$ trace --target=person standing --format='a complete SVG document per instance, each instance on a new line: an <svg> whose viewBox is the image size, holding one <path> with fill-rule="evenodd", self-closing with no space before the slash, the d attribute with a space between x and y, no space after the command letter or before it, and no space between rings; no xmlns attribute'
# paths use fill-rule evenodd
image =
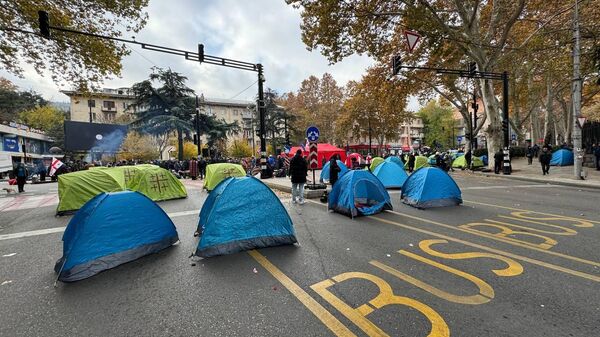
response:
<svg viewBox="0 0 600 337"><path fill-rule="evenodd" d="M18 188L18 192L20 193L24 192L24 185L25 185L28 174L28 172L25 166L22 162L19 162L15 168L14 168L13 172L16 177Z"/></svg>
<svg viewBox="0 0 600 337"><path fill-rule="evenodd" d="M595 157L595 162L596 170L600 170L600 144L596 144L594 148L593 146L593 153Z"/></svg>
<svg viewBox="0 0 600 337"><path fill-rule="evenodd" d="M198 165L200 178L201 180L204 179L206 172L206 168L207 164L206 160L202 157L201 156Z"/></svg>
<svg viewBox="0 0 600 337"><path fill-rule="evenodd" d="M413 152L410 152L408 156L408 167L409 173L412 173L414 169L415 163L415 156Z"/></svg>
<svg viewBox="0 0 600 337"><path fill-rule="evenodd" d="M552 155L549 150L547 146L544 146L540 155L539 158L540 163L541 163L543 175L549 174L550 163L551 161Z"/></svg>
<svg viewBox="0 0 600 337"><path fill-rule="evenodd" d="M302 151L298 149L295 155L290 162L290 173L292 185L292 203L296 203L296 198L298 198L299 204L304 204L304 186L307 180L308 164L306 160L302 156Z"/></svg>
<svg viewBox="0 0 600 337"><path fill-rule="evenodd" d="M470 149L464 154L468 170L469 169L473 168L471 167L472 157L472 153Z"/></svg>
<svg viewBox="0 0 600 337"><path fill-rule="evenodd" d="M530 144L527 148L526 152L526 156L528 161L528 165L532 165L532 163L534 155L534 150L532 146Z"/></svg>
<svg viewBox="0 0 600 337"><path fill-rule="evenodd" d="M371 153L368 153L366 157L366 165L369 166L371 165L372 158Z"/></svg>
<svg viewBox="0 0 600 337"><path fill-rule="evenodd" d="M494 173L499 175L501 167L504 155L502 151L502 150L499 149L494 155Z"/></svg>
<svg viewBox="0 0 600 337"><path fill-rule="evenodd" d="M333 155L330 159L330 167L329 165L330 173L330 180L329 180L332 187L338 179L338 175L341 170L341 169L337 163L337 155Z"/></svg>
<svg viewBox="0 0 600 337"><path fill-rule="evenodd" d="M192 158L189 163L189 174L192 180L197 180L198 174L198 163L196 159L197 158Z"/></svg>

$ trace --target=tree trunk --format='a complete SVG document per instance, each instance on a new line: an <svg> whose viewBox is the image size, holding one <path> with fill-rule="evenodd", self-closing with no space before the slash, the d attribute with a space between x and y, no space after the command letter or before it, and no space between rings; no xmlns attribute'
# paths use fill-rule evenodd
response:
<svg viewBox="0 0 600 337"><path fill-rule="evenodd" d="M178 150L178 160L181 161L183 160L183 133L181 129L182 128L177 128L177 132Z"/></svg>
<svg viewBox="0 0 600 337"><path fill-rule="evenodd" d="M502 136L501 121L500 116L499 105L494 92L493 84L491 80L481 79L480 82L482 98L487 119L490 123L484 131L487 141L488 158L493 158L494 154L503 147ZM493 169L494 164L493 160L488 160L488 168Z"/></svg>
<svg viewBox="0 0 600 337"><path fill-rule="evenodd" d="M553 92L552 83L550 75L548 75L546 85L547 92L544 115L544 138L547 143L552 140L553 115L553 96L554 98Z"/></svg>

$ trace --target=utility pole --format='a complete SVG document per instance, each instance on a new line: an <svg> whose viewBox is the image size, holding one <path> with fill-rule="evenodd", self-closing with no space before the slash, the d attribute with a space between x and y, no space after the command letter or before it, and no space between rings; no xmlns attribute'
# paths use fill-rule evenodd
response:
<svg viewBox="0 0 600 337"><path fill-rule="evenodd" d="M257 103L260 122L259 120L260 146L260 153L261 179L268 178L266 158L266 141L265 118L266 110L264 98L263 82L265 81L263 73L263 68L261 64L257 64L258 76L258 101Z"/></svg>
<svg viewBox="0 0 600 337"><path fill-rule="evenodd" d="M201 149L200 128L200 109L199 98L196 94L196 122L195 124L196 128L197 142L198 156L202 155Z"/></svg>
<svg viewBox="0 0 600 337"><path fill-rule="evenodd" d="M95 101L90 99L88 99L89 115L89 123L93 123L92 114L92 107L96 106L95 105Z"/></svg>
<svg viewBox="0 0 600 337"><path fill-rule="evenodd" d="M371 113L369 113L368 118L368 128L369 144L369 148L368 152L370 153L372 150L372 146L371 129ZM375 154L378 155L379 155L379 153Z"/></svg>
<svg viewBox="0 0 600 337"><path fill-rule="evenodd" d="M574 162L574 173L575 179L582 179L582 128L583 127L578 125L578 117L580 117L581 111L581 104L582 86L580 70L580 35L579 28L578 5L578 0L575 0L574 16L573 21L573 38L574 42L573 53L573 85L572 90L573 112L572 133Z"/></svg>

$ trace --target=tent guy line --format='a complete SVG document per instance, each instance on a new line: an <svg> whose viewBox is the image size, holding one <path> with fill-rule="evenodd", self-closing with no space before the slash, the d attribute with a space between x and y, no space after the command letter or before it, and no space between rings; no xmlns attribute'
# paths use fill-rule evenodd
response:
<svg viewBox="0 0 600 337"><path fill-rule="evenodd" d="M0 241L5 240L22 238L27 237L43 235L62 232L64 231L66 227L54 227L56 228L51 228L40 230L31 231L23 232L8 234L0 235ZM192 215L198 215L199 211L195 210L193 211L187 211L168 213L166 214L171 218Z"/></svg>

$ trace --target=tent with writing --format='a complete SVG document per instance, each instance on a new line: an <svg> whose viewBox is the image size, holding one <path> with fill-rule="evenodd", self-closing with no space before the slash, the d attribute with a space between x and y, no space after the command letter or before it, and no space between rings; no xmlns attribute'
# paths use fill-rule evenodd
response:
<svg viewBox="0 0 600 337"><path fill-rule="evenodd" d="M63 255L57 262L54 269L58 274L58 279L64 282L71 282L87 278L100 272L153 253L169 247L178 241L178 235L174 224L164 211L155 203L140 193L131 191L99 194L86 203L75 215L68 224L62 238L63 244Z"/></svg>
<svg viewBox="0 0 600 337"><path fill-rule="evenodd" d="M106 169L94 169L92 170L79 171L66 174L62 174L58 176L58 189L59 203L57 207L57 214L62 215L75 211L81 208L84 204L97 195L103 192L115 192L124 190L126 188L121 176L113 171Z"/></svg>
<svg viewBox="0 0 600 337"><path fill-rule="evenodd" d="M373 173L381 182L386 188L401 188L408 176L403 167L393 162L384 162L377 166L373 172Z"/></svg>
<svg viewBox="0 0 600 337"><path fill-rule="evenodd" d="M375 214L387 209L391 210L392 206L390 196L381 182L371 172L363 170L350 170L348 173L344 174L332 188L332 190L328 197L328 209L347 215L353 218L360 215L370 215Z"/></svg>
<svg viewBox="0 0 600 337"><path fill-rule="evenodd" d="M330 178L330 162L328 161L323 167L320 174L320 181L323 182L329 182ZM338 178L344 174L349 171L349 170L341 160L337 160L336 162L337 164L340 168L340 172L338 172Z"/></svg>
<svg viewBox="0 0 600 337"><path fill-rule="evenodd" d="M297 242L292 222L284 206L272 190L259 180L253 177L232 177L220 182L209 195L203 205L200 214L197 231L201 237L195 253L196 256L209 257L220 255L231 254L241 251L274 246L293 244Z"/></svg>
<svg viewBox="0 0 600 337"><path fill-rule="evenodd" d="M247 174L244 169L241 165L237 164L227 163L217 163L215 164L211 164L206 167L206 175L204 184L204 188L211 191L222 181L230 177L243 177Z"/></svg>
<svg viewBox="0 0 600 337"><path fill-rule="evenodd" d="M137 172L127 183L127 187L132 190L140 192L154 201L158 201L185 198L187 197L187 192L183 184L168 170L158 167L145 167Z"/></svg>
<svg viewBox="0 0 600 337"><path fill-rule="evenodd" d="M426 167L419 169L409 176L409 178L403 183L401 197L404 203L419 208L439 207L457 205L462 203L461 192L455 181L445 172L438 168Z"/></svg>
<svg viewBox="0 0 600 337"><path fill-rule="evenodd" d="M572 151L571 150L563 149L559 149L552 154L550 165L555 166L567 166L574 165L574 156Z"/></svg>

